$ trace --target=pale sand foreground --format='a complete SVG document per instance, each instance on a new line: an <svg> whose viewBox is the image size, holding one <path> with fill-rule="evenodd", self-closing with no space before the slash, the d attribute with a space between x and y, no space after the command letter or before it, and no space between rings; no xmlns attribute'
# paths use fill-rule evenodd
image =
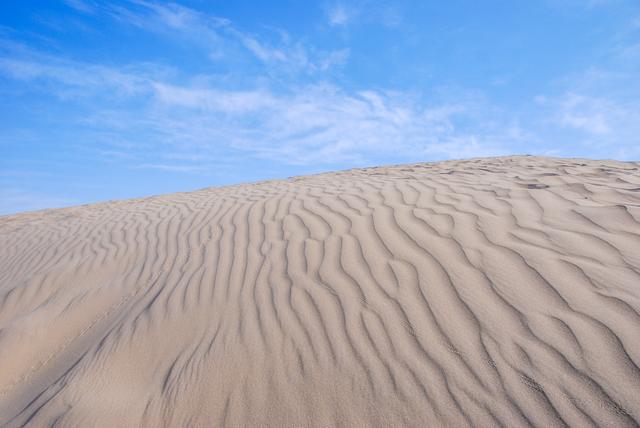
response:
<svg viewBox="0 0 640 428"><path fill-rule="evenodd" d="M142 199L0 217L0 425L67 426L467 426L638 426L640 415L640 163L523 157L508 157L354 170Z"/></svg>

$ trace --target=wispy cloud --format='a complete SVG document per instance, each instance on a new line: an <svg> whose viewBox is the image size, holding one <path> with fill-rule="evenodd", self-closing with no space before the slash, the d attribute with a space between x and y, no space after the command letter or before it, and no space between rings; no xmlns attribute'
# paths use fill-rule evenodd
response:
<svg viewBox="0 0 640 428"><path fill-rule="evenodd" d="M190 88L155 82L153 86L155 98L162 104L166 106L189 108L207 112L236 113L250 113L260 109L268 108L274 104L275 100L272 94L263 90L231 91L218 89L207 87L200 87Z"/></svg>
<svg viewBox="0 0 640 428"><path fill-rule="evenodd" d="M611 128L612 116L616 114L611 103L603 99L592 98L572 93L568 93L560 102L557 119L561 125L583 131L590 134L601 135L611 132Z"/></svg>
<svg viewBox="0 0 640 428"><path fill-rule="evenodd" d="M290 72L302 71L309 72L325 71L330 67L342 65L348 55L348 49L341 49L334 51L319 50L298 40L293 40L284 30L268 31L269 39L240 29L227 19L206 14L184 6L172 3L167 4L136 0L131 6L111 5L105 6L105 11L120 22L159 34L174 37L178 36L193 44L209 51L209 57L216 62L225 56L237 54L237 50L242 49L264 64L277 66L279 71Z"/></svg>
<svg viewBox="0 0 640 428"><path fill-rule="evenodd" d="M540 133L548 131L549 126L563 135L564 144L593 157L611 157L623 159L637 159L640 155L640 115L639 88L634 88L635 77L621 75L617 76L627 88L627 93L619 93L606 89L606 85L611 84L609 76L604 82L596 81L591 77L582 82L570 90L554 96L537 98L537 102L541 107L544 126Z"/></svg>
<svg viewBox="0 0 640 428"><path fill-rule="evenodd" d="M153 74L157 73L158 68L153 67L155 71L147 70L144 64L128 67L117 68L98 64L93 64L71 61L42 54L40 55L21 58L4 57L0 58L0 73L18 80L44 83L55 82L64 86L60 87L49 87L49 91L63 95L73 89L95 89L106 93L115 90L112 94L132 96L144 91L148 88ZM90 95L85 92L76 92L73 96Z"/></svg>
<svg viewBox="0 0 640 428"><path fill-rule="evenodd" d="M336 163L356 160L363 162L380 155L406 156L427 153L447 157L472 150L476 154L490 154L496 152L496 144L480 144L484 136L476 134L487 130L464 131L458 128L457 120L470 117L482 110L465 100L443 105L427 104L416 94L401 92L362 91L352 94L337 86L326 83L304 85L282 91L267 86L238 90L220 88L206 82L192 85L173 84L143 67L130 66L126 72L86 63L58 61L54 66L33 61L2 60L0 64L0 73L28 81L43 81L43 89L55 88L56 92L66 94L68 89L81 88L83 93L101 90L120 92L121 96L145 101L137 111L99 108L83 122L90 128L99 128L117 141L128 140L131 130L145 130L154 140L170 146L190 146L208 150L222 147L260 158L268 158L291 164Z"/></svg>
<svg viewBox="0 0 640 428"><path fill-rule="evenodd" d="M140 0L136 0L131 2L122 4L105 3L102 11L122 23L138 27L144 30L161 34L186 37L189 41L202 45L216 45L221 43L223 30L230 26L230 22L223 18L202 13L196 10L174 3L158 3Z"/></svg>
<svg viewBox="0 0 640 428"><path fill-rule="evenodd" d="M324 73L315 82L291 80L285 89L275 80L258 74L232 89L212 76L186 74L159 64L147 63L112 66L70 60L35 51L21 52L12 51L0 58L0 74L35 85L38 89L69 99L81 99L87 95L104 97L104 101L85 114L80 123L93 141L102 142L99 153L131 153L140 144L149 145L152 140L158 151L184 152L189 150L202 156L191 165L176 164L174 169L166 162L138 162L138 167L193 172L216 156L235 156L241 153L257 159L268 158L280 163L301 165L357 162L364 163L383 156L400 159L426 155L439 157L498 154L504 151L505 133L480 116L491 109L477 107L477 102L459 98L438 103L416 93L375 90L349 91L324 79ZM348 60L348 48L325 53L292 39L285 33L278 36L278 43L239 30L228 20L207 15L183 6L136 1L132 7L106 5L102 10L122 22L155 32L178 30L196 45L204 38L216 42L224 41L237 42L270 70L274 67L300 73L323 72ZM132 101L135 111L109 100L114 95Z"/></svg>
<svg viewBox="0 0 640 428"><path fill-rule="evenodd" d="M342 4L336 4L327 9L328 20L329 24L333 26L337 26L346 25L349 19L346 7Z"/></svg>
<svg viewBox="0 0 640 428"><path fill-rule="evenodd" d="M83 13L91 14L95 13L97 9L96 5L93 1L83 0L63 0L63 2L72 8Z"/></svg>
<svg viewBox="0 0 640 428"><path fill-rule="evenodd" d="M409 158L427 154L446 157L468 153L489 155L503 153L507 135L501 129L475 125L474 129L465 129L461 122L474 115L482 116L482 108L463 101L453 105L426 105L415 94L396 92L362 91L353 95L331 84L318 84L301 87L285 93L264 89L247 92L238 92L212 88L163 86L153 113L152 125L165 139L172 140L179 138L203 149L218 149L222 146L258 158L268 158L279 162L302 165L316 163L366 162L380 156L403 157Z"/></svg>
<svg viewBox="0 0 640 428"><path fill-rule="evenodd" d="M328 25L334 27L347 27L356 23L360 24L362 23L378 25L382 25L386 27L398 27L402 21L401 3L395 2L386 2L374 0L342 0L342 1L327 4L324 9Z"/></svg>

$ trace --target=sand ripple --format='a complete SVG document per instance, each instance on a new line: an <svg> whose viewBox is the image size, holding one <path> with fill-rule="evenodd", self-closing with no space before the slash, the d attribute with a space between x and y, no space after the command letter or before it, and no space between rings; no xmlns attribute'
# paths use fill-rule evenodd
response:
<svg viewBox="0 0 640 428"><path fill-rule="evenodd" d="M17 426L398 426L639 426L640 409L640 164L530 157L505 157L355 170L10 216L0 217L0 425Z"/></svg>

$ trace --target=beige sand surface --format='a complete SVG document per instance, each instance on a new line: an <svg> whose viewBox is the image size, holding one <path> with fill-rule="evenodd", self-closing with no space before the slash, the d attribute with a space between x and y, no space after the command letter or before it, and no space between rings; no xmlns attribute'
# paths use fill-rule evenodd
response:
<svg viewBox="0 0 640 428"><path fill-rule="evenodd" d="M65 426L510 426L638 426L640 415L640 164L521 156L362 169L154 197L0 217L0 426Z"/></svg>

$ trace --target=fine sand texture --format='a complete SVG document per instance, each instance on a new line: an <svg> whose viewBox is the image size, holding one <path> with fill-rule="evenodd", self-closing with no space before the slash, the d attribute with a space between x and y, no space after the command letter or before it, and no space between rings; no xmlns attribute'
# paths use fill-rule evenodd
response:
<svg viewBox="0 0 640 428"><path fill-rule="evenodd" d="M640 163L516 156L362 169L0 217L0 426L154 427L245 426L264 427L333 426L626 427L640 424Z"/></svg>

